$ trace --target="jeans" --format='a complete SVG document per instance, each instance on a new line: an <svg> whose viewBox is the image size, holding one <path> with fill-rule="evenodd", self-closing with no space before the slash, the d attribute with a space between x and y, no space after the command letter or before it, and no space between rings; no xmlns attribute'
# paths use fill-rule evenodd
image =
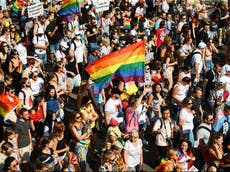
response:
<svg viewBox="0 0 230 172"><path fill-rule="evenodd" d="M43 53L45 54L37 54L39 59L43 60L42 61L42 64L46 64L47 62L47 53Z"/></svg>
<svg viewBox="0 0 230 172"><path fill-rule="evenodd" d="M194 139L194 135L192 131L190 130L184 130L183 133L184 137L187 138L191 143L193 148L194 145L194 141L195 143Z"/></svg>

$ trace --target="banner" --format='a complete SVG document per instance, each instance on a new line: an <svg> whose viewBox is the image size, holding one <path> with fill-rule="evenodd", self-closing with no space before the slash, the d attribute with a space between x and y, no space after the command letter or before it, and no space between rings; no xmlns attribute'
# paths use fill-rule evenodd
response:
<svg viewBox="0 0 230 172"><path fill-rule="evenodd" d="M97 2L95 6L95 9L96 13L109 10L110 2L111 1L105 0L97 0Z"/></svg>
<svg viewBox="0 0 230 172"><path fill-rule="evenodd" d="M28 10L28 18L34 18L38 16L43 15L43 3L36 3L38 4L28 6L27 8Z"/></svg>

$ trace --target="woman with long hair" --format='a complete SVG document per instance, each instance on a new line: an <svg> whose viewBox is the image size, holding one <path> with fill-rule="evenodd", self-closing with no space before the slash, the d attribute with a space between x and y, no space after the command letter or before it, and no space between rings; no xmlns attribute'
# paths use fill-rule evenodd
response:
<svg viewBox="0 0 230 172"><path fill-rule="evenodd" d="M1 64L5 63L7 58L9 54L9 47L7 43L5 42L1 42L0 45L0 62Z"/></svg>
<svg viewBox="0 0 230 172"><path fill-rule="evenodd" d="M165 105L164 94L163 96L163 91L162 87L160 83L155 83L152 88L152 93L149 97L148 102L147 101L148 106L152 107L154 115L154 118L160 118L161 109L162 108L160 107Z"/></svg>
<svg viewBox="0 0 230 172"><path fill-rule="evenodd" d="M88 148L90 143L90 137L92 132L90 126L85 124L83 120L82 119L82 114L78 112L74 112L76 113L72 113L71 116L70 130L74 139L76 140L75 150L78 156L79 161L82 172L85 172L86 170L86 156L88 152Z"/></svg>
<svg viewBox="0 0 230 172"><path fill-rule="evenodd" d="M67 151L69 151L69 146L67 146L66 138L65 138L64 134L65 130L65 126L63 122L56 122L54 125L53 131L51 135L53 144L53 147L54 153L58 154L59 161L62 161L63 160L65 156Z"/></svg>
<svg viewBox="0 0 230 172"><path fill-rule="evenodd" d="M184 139L180 141L178 151L178 162L182 165L183 171L186 171L190 169L193 165L195 160L195 156L193 156L192 150L192 146L190 141L188 139Z"/></svg>
<svg viewBox="0 0 230 172"><path fill-rule="evenodd" d="M12 49L10 53L9 58L7 58L5 63L4 64L3 69L5 74L11 74L13 78L13 85L16 91L16 94L18 94L20 89L20 84L18 84L21 78L22 68L23 63L22 62L19 58L19 54L17 50L13 49Z"/></svg>
<svg viewBox="0 0 230 172"><path fill-rule="evenodd" d="M43 121L45 120L46 116L46 106L45 102L44 97L40 96L37 96L34 101L34 103L32 109L30 111L30 121L32 130L36 137L40 138L43 134L43 127L44 129Z"/></svg>
<svg viewBox="0 0 230 172"><path fill-rule="evenodd" d="M212 132L209 138L209 140L207 144L206 151L204 155L204 160L207 162L211 162L215 160L220 160L222 159L224 155L223 146L223 134L218 132Z"/></svg>
<svg viewBox="0 0 230 172"><path fill-rule="evenodd" d="M103 152L102 157L102 163L100 167L99 166L99 171L102 172L110 172L117 171L117 166L115 162L116 158L114 152L110 150L105 150L105 152Z"/></svg>
<svg viewBox="0 0 230 172"><path fill-rule="evenodd" d="M169 83L168 88L169 92L170 91L173 85L173 77L174 65L175 67L178 63L178 61L174 56L175 51L174 46L175 45L172 44L168 45L168 46L166 50L166 54L165 54L163 62L164 62L163 69L165 73L165 76Z"/></svg>
<svg viewBox="0 0 230 172"><path fill-rule="evenodd" d="M178 122L180 129L181 136L185 137L186 138L194 145L194 139L193 130L194 126L193 122L194 114L195 112L191 109L193 102L192 98L190 97L186 97L182 102L182 109L180 110L179 117L179 122Z"/></svg>

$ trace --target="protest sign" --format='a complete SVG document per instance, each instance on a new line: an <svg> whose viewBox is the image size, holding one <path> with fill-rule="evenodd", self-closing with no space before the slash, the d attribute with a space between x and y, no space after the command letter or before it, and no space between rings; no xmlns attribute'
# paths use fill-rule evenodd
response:
<svg viewBox="0 0 230 172"><path fill-rule="evenodd" d="M43 15L43 3L36 3L38 4L31 5L27 7L28 11L28 18L34 18L38 16Z"/></svg>

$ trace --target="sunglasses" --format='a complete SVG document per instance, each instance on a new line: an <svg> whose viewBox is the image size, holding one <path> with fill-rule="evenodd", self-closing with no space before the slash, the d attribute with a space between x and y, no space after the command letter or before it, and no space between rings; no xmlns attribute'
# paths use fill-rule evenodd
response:
<svg viewBox="0 0 230 172"><path fill-rule="evenodd" d="M37 78L38 76L39 75L34 75L33 78Z"/></svg>
<svg viewBox="0 0 230 172"><path fill-rule="evenodd" d="M187 104L190 105L194 103L190 102Z"/></svg>
<svg viewBox="0 0 230 172"><path fill-rule="evenodd" d="M7 45L3 45L3 47L9 47Z"/></svg>
<svg viewBox="0 0 230 172"><path fill-rule="evenodd" d="M18 161L17 163L12 165L13 167L17 167L18 165Z"/></svg>
<svg viewBox="0 0 230 172"><path fill-rule="evenodd" d="M77 116L76 119L80 119L81 117L82 116Z"/></svg>
<svg viewBox="0 0 230 172"><path fill-rule="evenodd" d="M9 93L14 94L16 92L14 91L9 91Z"/></svg>
<svg viewBox="0 0 230 172"><path fill-rule="evenodd" d="M18 55L18 53L14 53L14 55Z"/></svg>

